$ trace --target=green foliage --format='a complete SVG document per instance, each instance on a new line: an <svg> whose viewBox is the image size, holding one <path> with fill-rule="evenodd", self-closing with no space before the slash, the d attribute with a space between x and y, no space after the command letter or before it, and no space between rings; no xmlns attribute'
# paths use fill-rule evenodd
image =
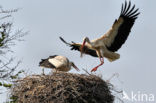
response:
<svg viewBox="0 0 156 103"><path fill-rule="evenodd" d="M13 96L10 97L10 100L12 100L8 103L17 103L17 101L18 97L13 95Z"/></svg>
<svg viewBox="0 0 156 103"><path fill-rule="evenodd" d="M11 75L10 77L12 80L15 79L19 78L19 75L25 71L23 70L20 71L14 75ZM0 86L6 87L7 88L11 88L13 84L9 83L4 83L0 82Z"/></svg>
<svg viewBox="0 0 156 103"><path fill-rule="evenodd" d="M13 97L12 95L9 99L11 100L6 102L7 103L17 103L17 101L18 97L13 95Z"/></svg>
<svg viewBox="0 0 156 103"><path fill-rule="evenodd" d="M12 84L8 83L4 83L0 82L0 86L6 87L7 88L11 88L12 86Z"/></svg>
<svg viewBox="0 0 156 103"><path fill-rule="evenodd" d="M12 84L10 84L4 83L3 86L9 88L11 88Z"/></svg>
<svg viewBox="0 0 156 103"><path fill-rule="evenodd" d="M24 72L24 70L20 70L17 74L13 75L10 76L11 79L16 79L20 76L18 75Z"/></svg>
<svg viewBox="0 0 156 103"><path fill-rule="evenodd" d="M13 53L12 46L17 45L15 44L19 41L23 41L23 37L29 32L23 32L23 29L13 30L13 23L11 22L7 22L11 20L8 20L9 17L11 19L13 13L17 12L19 10L17 9L7 10L3 9L0 5L0 90L2 86L8 90L11 88L14 83L13 81L18 79L19 78L19 74L23 73L24 71L22 70L18 72L16 71L18 67L21 62L20 60L17 62L13 61L16 59L10 55L7 54L9 53ZM16 98L12 96L11 102L10 101L7 103L14 103L15 103L16 99ZM3 90L3 88L0 92L1 94Z"/></svg>

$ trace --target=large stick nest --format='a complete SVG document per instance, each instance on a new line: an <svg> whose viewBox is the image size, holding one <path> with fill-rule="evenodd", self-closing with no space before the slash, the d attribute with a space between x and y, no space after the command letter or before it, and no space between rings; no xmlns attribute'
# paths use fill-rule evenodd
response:
<svg viewBox="0 0 156 103"><path fill-rule="evenodd" d="M108 84L99 77L94 75L75 74L59 72L58 73L54 73L51 75L36 75L28 76L17 82L14 86L12 90L12 96L17 97L17 101L15 102L22 103L113 103L114 99L114 98L113 94L112 96Z"/></svg>

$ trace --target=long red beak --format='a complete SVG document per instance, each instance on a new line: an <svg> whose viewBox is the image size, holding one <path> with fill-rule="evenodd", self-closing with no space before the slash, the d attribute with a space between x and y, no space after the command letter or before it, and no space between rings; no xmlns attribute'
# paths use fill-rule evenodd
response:
<svg viewBox="0 0 156 103"><path fill-rule="evenodd" d="M84 56L83 55L83 49L86 42L86 40L84 40L82 45L80 49L81 54L80 57Z"/></svg>
<svg viewBox="0 0 156 103"><path fill-rule="evenodd" d="M77 71L80 71L77 66L73 63L72 67L73 66Z"/></svg>

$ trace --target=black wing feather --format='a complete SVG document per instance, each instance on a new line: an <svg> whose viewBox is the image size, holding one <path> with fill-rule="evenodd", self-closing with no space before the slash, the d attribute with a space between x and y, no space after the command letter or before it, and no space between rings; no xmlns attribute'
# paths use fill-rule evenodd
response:
<svg viewBox="0 0 156 103"><path fill-rule="evenodd" d="M57 68L47 60L50 58L46 59L41 59L40 63L39 61L39 66L46 68Z"/></svg>
<svg viewBox="0 0 156 103"><path fill-rule="evenodd" d="M71 50L75 50L80 51L80 49L81 45L78 45L72 41L72 43L71 44L66 42L62 37L60 37L61 41L62 41L66 44L71 47ZM84 46L84 47L83 51L84 49L83 53L90 55L94 57L98 57L95 50L91 49L86 46Z"/></svg>
<svg viewBox="0 0 156 103"><path fill-rule="evenodd" d="M59 55L52 55L54 56L49 56L48 60L49 59L54 58Z"/></svg>
<svg viewBox="0 0 156 103"><path fill-rule="evenodd" d="M123 22L120 26L118 30L118 32L115 38L113 43L109 46L107 46L107 49L113 52L117 51L120 47L121 49L122 44L124 44L127 39L128 36L131 30L132 26L133 26L135 21L137 17L140 13L137 12L139 9L134 10L135 6L134 4L133 6L130 10L131 3L130 1L128 6L127 7L127 2L125 2L125 5L122 5L120 17L118 18L123 18L124 21Z"/></svg>

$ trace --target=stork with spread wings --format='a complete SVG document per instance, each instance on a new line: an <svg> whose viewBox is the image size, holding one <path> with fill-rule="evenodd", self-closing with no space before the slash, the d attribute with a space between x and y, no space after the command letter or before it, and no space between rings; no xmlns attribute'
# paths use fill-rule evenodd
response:
<svg viewBox="0 0 156 103"><path fill-rule="evenodd" d="M114 24L112 26L109 31L104 34L104 35L97 39L90 41L88 37L85 37L82 44L81 43L77 43L71 42L73 43L67 43L61 36L60 38L62 41L71 47L71 50L77 50L81 52L81 57L83 53L90 55L94 57L99 57L101 63L90 71L96 71L99 66L103 65L104 61L104 57L106 57L111 62L120 58L120 56L116 51L121 48L121 47L125 42L126 41L128 36L135 21L140 13L137 11L140 9L135 9L135 5L134 4L131 8L131 2L127 3L126 0L124 5L122 4L121 12L119 18L115 20Z"/></svg>

